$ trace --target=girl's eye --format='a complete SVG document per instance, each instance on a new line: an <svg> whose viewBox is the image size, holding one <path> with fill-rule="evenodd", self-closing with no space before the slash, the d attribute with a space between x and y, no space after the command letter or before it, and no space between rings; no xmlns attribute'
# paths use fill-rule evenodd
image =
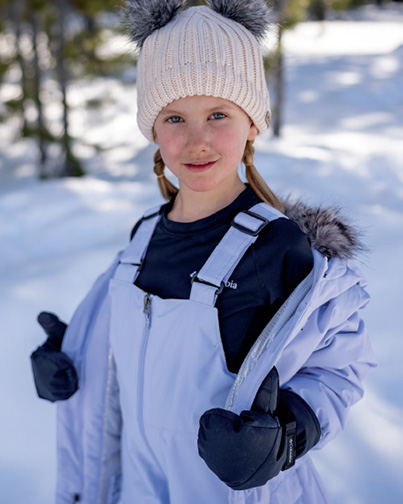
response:
<svg viewBox="0 0 403 504"><path fill-rule="evenodd" d="M175 124L180 122L182 121L181 117L177 116L172 116L167 119L167 122Z"/></svg>
<svg viewBox="0 0 403 504"><path fill-rule="evenodd" d="M213 113L211 117L216 120L222 119L226 117L225 114L218 112L214 113Z"/></svg>

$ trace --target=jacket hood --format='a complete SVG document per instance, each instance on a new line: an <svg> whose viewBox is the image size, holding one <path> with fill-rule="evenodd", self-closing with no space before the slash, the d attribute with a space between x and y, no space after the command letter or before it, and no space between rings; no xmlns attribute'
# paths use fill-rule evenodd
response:
<svg viewBox="0 0 403 504"><path fill-rule="evenodd" d="M298 200L293 202L287 199L283 202L285 215L293 221L296 222L303 232L307 234L310 239L312 246L325 256L329 258L338 258L343 260L347 260L351 259L361 252L366 250L360 240L360 232L354 227L342 216L339 208L335 207L324 208L310 206Z"/></svg>

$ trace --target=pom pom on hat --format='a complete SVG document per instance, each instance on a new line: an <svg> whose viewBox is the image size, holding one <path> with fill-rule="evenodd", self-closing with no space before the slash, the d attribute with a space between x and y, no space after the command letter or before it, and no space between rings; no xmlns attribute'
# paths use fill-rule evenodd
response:
<svg viewBox="0 0 403 504"><path fill-rule="evenodd" d="M264 0L208 0L208 5L214 10L223 16L236 22L242 25L246 28L258 39L263 38L271 24L270 10Z"/></svg>
<svg viewBox="0 0 403 504"><path fill-rule="evenodd" d="M152 33L168 24L176 15L184 3L184 0L126 0L126 4L124 12L126 16L126 21L131 39L134 42L141 48L146 40Z"/></svg>

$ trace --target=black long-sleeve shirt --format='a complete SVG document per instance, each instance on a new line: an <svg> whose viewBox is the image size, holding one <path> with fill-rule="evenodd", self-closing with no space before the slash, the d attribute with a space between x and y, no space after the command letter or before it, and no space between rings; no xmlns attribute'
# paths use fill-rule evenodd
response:
<svg viewBox="0 0 403 504"><path fill-rule="evenodd" d="M313 258L308 238L293 221L283 218L275 220L265 227L254 244L250 247L232 274L226 287L219 296L216 305L218 309L220 330L228 368L232 372L236 373L254 342L280 306L295 288L311 271L313 264ZM181 223L168 220L167 215L173 206L173 201L164 206L162 218L157 225L148 248L143 268L135 283L143 290L163 298L189 299L191 284L191 276L194 272L199 271L230 226L232 219L241 211L249 208L261 201L248 185L245 190L228 206L208 217L189 223ZM138 222L131 233L133 237L138 227Z"/></svg>

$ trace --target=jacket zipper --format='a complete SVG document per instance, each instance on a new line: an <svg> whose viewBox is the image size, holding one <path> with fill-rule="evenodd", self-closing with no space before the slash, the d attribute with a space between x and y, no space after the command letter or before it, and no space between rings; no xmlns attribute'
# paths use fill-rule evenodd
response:
<svg viewBox="0 0 403 504"><path fill-rule="evenodd" d="M145 434L144 426L143 413L144 391L145 354L146 354L151 323L151 311L152 297L149 293L144 296L144 305L143 310L145 318L145 323L142 342L139 355L138 370L138 380L137 384L138 388L138 392L137 415L140 432L145 442L148 444Z"/></svg>
<svg viewBox="0 0 403 504"><path fill-rule="evenodd" d="M112 349L110 346L108 356L108 361L107 380L105 392L105 398L103 420L103 439L102 444L103 448L101 458L102 463L100 473L98 493L98 498L97 502L100 503L104 502L105 498L105 489L104 491L106 477L105 474L105 459L106 435L107 431L108 411L108 404L111 399L111 391L113 375L114 372L113 367L113 354ZM109 481L108 489L110 494L110 487L111 485ZM108 502L110 501L110 497L108 497ZM80 499L79 497L77 503Z"/></svg>
<svg viewBox="0 0 403 504"><path fill-rule="evenodd" d="M312 271L296 288L290 295L273 317L269 323L263 330L245 358L239 370L236 378L226 400L225 409L231 410L240 390L241 386L248 376L250 371L254 368L260 356L265 349L272 345L277 335L289 319L294 316L296 309L312 288L314 278ZM303 316L308 308L309 304L307 304L295 323L293 331L298 327Z"/></svg>

